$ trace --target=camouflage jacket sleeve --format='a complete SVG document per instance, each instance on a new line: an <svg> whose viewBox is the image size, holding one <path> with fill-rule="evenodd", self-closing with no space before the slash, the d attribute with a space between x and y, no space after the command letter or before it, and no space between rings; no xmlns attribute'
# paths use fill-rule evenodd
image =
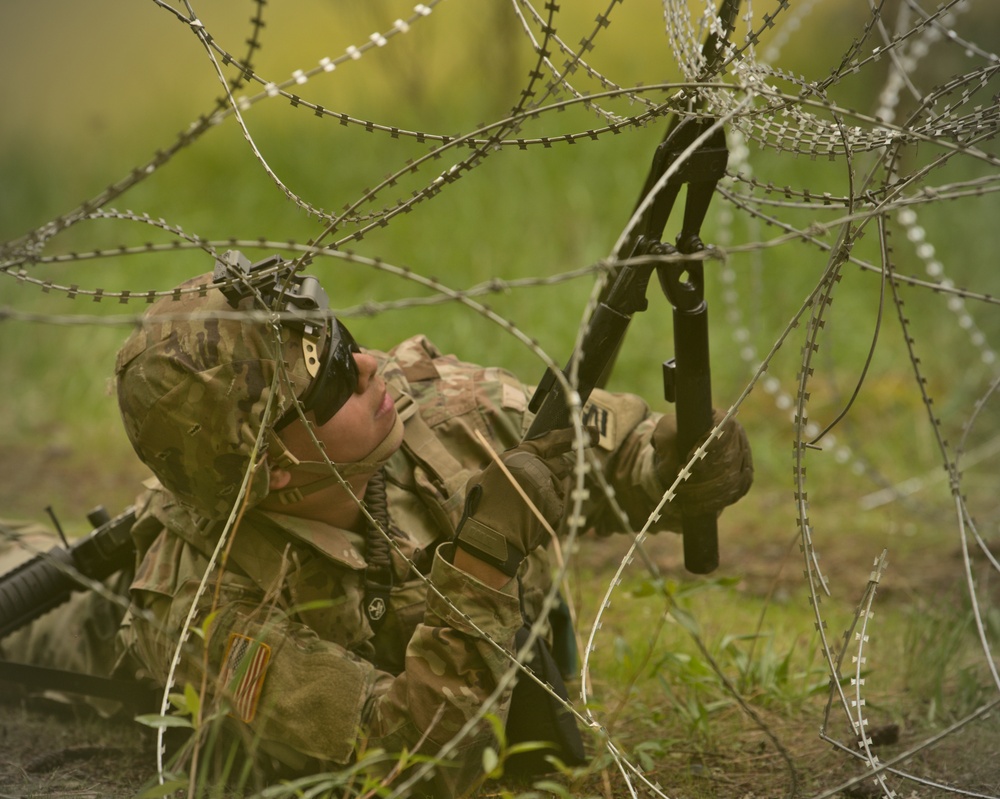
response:
<svg viewBox="0 0 1000 799"><path fill-rule="evenodd" d="M251 528L237 530L226 571L209 576L210 589L199 602L193 626L204 633L208 653L197 648L184 658L177 682L201 685L201 662L209 664L209 683L232 717L262 749L294 769L350 762L359 749L415 750L431 756L473 717L496 687L521 620L516 582L496 592L453 567L439 548L428 576L438 591L428 591L426 609L407 645L404 670L398 675L378 670L367 658L362 626L351 621L359 606L352 588L360 571L348 561L340 565L325 558L310 560L311 547L300 547L293 541L274 557L275 541ZM178 630L194 600L195 586L207 567L206 547L196 543L198 532L174 526L187 512L160 498L137 526L138 543L145 555L131 590L138 610L122 633L132 663L162 686L178 637ZM485 721L460 740L452 755L460 767L439 770L437 789L445 796L460 791L480 772L481 749L493 740ZM503 716L510 691L501 696L494 712ZM325 605L315 598L343 586ZM281 576L281 587L261 585L272 576Z"/></svg>

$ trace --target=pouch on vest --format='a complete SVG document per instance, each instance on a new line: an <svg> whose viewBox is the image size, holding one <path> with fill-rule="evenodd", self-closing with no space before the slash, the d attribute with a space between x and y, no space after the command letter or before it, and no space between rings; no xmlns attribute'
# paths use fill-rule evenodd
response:
<svg viewBox="0 0 1000 799"><path fill-rule="evenodd" d="M582 739L574 717L555 697L529 677L520 675L513 690L506 728L507 745L532 741L548 741L551 746L511 756L504 764L504 773L517 777L527 777L553 771L553 766L544 759L548 755L554 756L568 766L577 766L586 762ZM569 697L560 672L544 640L537 637L531 651L532 657L528 665L539 679L550 686L559 698L565 700ZM519 651L528 639L530 628L525 624L515 635L515 648Z"/></svg>

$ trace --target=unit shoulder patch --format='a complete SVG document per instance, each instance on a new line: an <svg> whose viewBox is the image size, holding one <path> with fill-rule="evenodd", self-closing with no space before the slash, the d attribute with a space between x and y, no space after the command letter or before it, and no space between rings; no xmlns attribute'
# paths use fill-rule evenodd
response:
<svg viewBox="0 0 1000 799"><path fill-rule="evenodd" d="M603 403L599 399L591 397L583 408L582 419L583 425L597 430L599 437L596 445L605 450L612 451L617 444L616 427L616 416L614 407L609 403Z"/></svg>

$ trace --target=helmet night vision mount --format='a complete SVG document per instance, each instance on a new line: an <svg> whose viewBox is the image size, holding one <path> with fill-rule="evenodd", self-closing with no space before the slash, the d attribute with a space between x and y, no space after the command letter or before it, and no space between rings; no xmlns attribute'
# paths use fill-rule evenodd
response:
<svg viewBox="0 0 1000 799"><path fill-rule="evenodd" d="M329 298L319 281L313 276L293 273L291 263L275 254L253 264L238 251L228 250L217 260L213 276L214 281L234 308L248 296L256 296L271 310L283 312L281 323L301 331L303 354L307 370L312 379L307 389L299 398L304 413L312 410L318 424L323 425L342 407L358 388L359 372L354 357L360 350L352 335L336 317L329 313ZM298 410L293 406L273 425L276 432L298 418ZM325 332L325 347L320 354Z"/></svg>
<svg viewBox="0 0 1000 799"><path fill-rule="evenodd" d="M242 300L250 296L258 296L268 309L285 313L282 323L300 328L305 336L320 337L328 318L312 313L305 315L301 312L326 311L329 307L329 297L319 281L313 276L293 273L292 263L275 254L254 263L237 250L228 250L216 259L213 275L214 284L223 292L231 307L236 308Z"/></svg>

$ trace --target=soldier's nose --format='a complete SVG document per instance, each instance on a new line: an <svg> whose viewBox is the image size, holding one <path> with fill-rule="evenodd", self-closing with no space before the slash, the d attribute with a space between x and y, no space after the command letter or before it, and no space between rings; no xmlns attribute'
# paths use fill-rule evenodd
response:
<svg viewBox="0 0 1000 799"><path fill-rule="evenodd" d="M356 393L363 394L366 390L372 378L375 374L377 370L377 362L374 357L365 353L354 353L354 357L358 370L358 377Z"/></svg>

